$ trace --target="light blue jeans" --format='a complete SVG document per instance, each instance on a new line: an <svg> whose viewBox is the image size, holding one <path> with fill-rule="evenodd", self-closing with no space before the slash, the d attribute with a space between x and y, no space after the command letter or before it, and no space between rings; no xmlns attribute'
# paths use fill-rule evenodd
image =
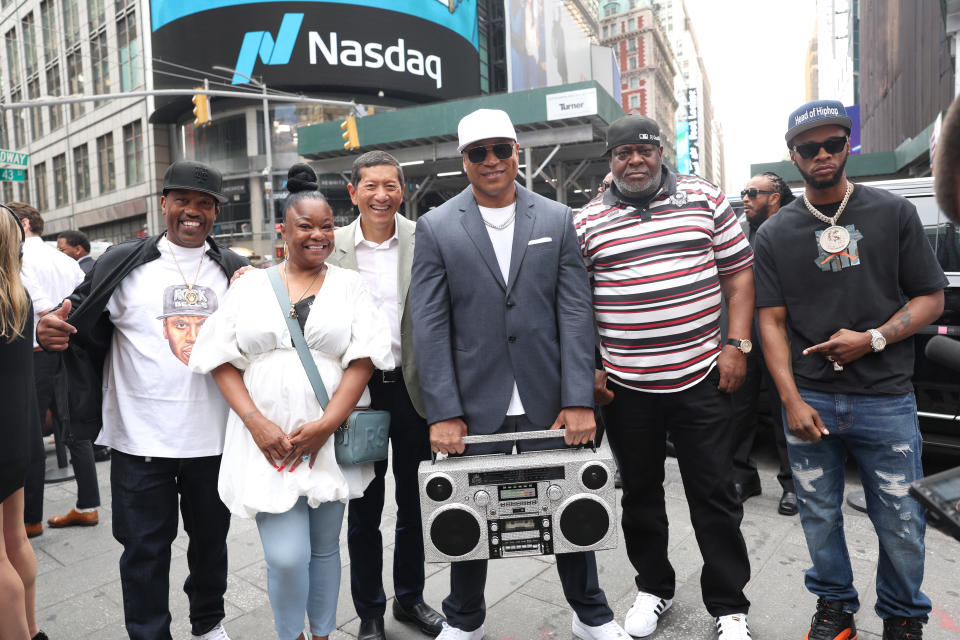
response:
<svg viewBox="0 0 960 640"><path fill-rule="evenodd" d="M830 435L816 442L805 442L787 432L787 445L799 501L799 511L813 567L806 572L805 584L809 591L828 600L844 603L844 610L855 613L860 607L843 529L844 463L851 454L857 463L866 499L867 512L879 539L879 557L876 581L877 599L874 611L883 619L898 616L926 619L932 603L920 589L923 580L925 519L922 506L908 494L909 484L922 477L921 445L914 394L898 396L833 394L801 389L801 397L818 412Z"/></svg>
<svg viewBox="0 0 960 640"><path fill-rule="evenodd" d="M309 508L304 496L288 511L280 514L260 513L256 516L267 568L267 588L274 615L275 627L279 640L294 640L302 633L305 611L309 622L311 636L327 636L335 629L340 576L339 538L345 505L341 502L322 503L315 509Z"/></svg>

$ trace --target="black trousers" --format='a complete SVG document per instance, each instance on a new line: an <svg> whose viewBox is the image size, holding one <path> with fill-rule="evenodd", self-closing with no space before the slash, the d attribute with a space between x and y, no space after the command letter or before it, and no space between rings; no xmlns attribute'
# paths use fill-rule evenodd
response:
<svg viewBox="0 0 960 640"><path fill-rule="evenodd" d="M193 635L205 634L224 618L224 595L227 584L227 536L231 515L220 499L217 486L221 456L176 459L133 456L114 450L111 457L113 536L124 548L119 564L126 630L131 640L170 640L169 577L172 544L178 533L178 506L188 538L187 559L189 574L183 586L189 602L189 615Z"/></svg>
<svg viewBox="0 0 960 640"><path fill-rule="evenodd" d="M29 436L29 459L25 484L24 523L31 524L43 522L44 483L46 459L42 429L49 408L55 421L64 425L65 442L70 452L71 460L78 488L77 508L86 509L99 507L100 503L99 491L92 445L89 440L75 440L70 432L68 412L66 408L66 383L59 353L39 351L33 353L34 361L34 376L39 416L39 423Z"/></svg>
<svg viewBox="0 0 960 640"><path fill-rule="evenodd" d="M598 626L613 620L613 613L599 584L594 552L556 554L556 565L565 597L581 621L588 626ZM473 631L481 626L485 618L485 605L484 592L488 563L485 559L450 563L451 594L443 601L443 610L449 625L464 631ZM525 415L507 417L497 433L539 430L547 427L533 424ZM469 444L464 455L481 455L499 452L506 453L512 449L514 442ZM565 447L562 439L552 439L516 441L518 451L555 449ZM509 560L500 560L500 566L509 571Z"/></svg>
<svg viewBox="0 0 960 640"><path fill-rule="evenodd" d="M401 375L396 383L383 382L383 372L375 371L369 385L372 408L389 411L391 415L390 437L397 509L393 563L393 582L397 601L407 609L422 601L425 577L423 541L420 512L418 478L418 462L431 458L427 422L414 410ZM384 616L386 599L382 578L383 548L380 526L385 497L385 478L388 464L386 460L374 464L375 476L362 497L349 501L347 539L350 558L351 592L357 614L362 619L376 619Z"/></svg>
<svg viewBox="0 0 960 640"><path fill-rule="evenodd" d="M734 481L745 485L760 481L756 463L751 454L760 425L758 411L761 388L766 388L770 406L769 413L777 450L779 464L778 479L783 491L795 492L792 473L787 452L786 439L782 421L782 410L780 398L765 363L762 352L759 347L760 341L753 340L754 348L747 360L747 373L743 385L732 394L733 403L732 420L735 436L733 459L734 469Z"/></svg>
<svg viewBox="0 0 960 640"><path fill-rule="evenodd" d="M747 612L750 603L742 591L750 576L749 558L740 527L743 513L733 487L731 453L734 433L729 420L731 397L717 389L719 375L715 368L702 382L687 390L671 393L647 393L614 386L614 401L605 408L607 435L619 462L623 482L622 525L628 557L637 573L636 583L639 590L665 598L673 598L675 590L675 574L668 558L668 525L664 497L665 436L668 431L674 444L694 530L704 561L701 577L702 596L709 614L716 616Z"/></svg>

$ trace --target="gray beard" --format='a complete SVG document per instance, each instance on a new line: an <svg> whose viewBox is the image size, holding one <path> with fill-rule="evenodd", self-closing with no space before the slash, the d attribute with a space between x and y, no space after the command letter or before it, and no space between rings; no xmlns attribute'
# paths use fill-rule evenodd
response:
<svg viewBox="0 0 960 640"><path fill-rule="evenodd" d="M650 197L656 192L660 185L660 173L650 177L647 183L637 188L633 188L629 186L617 176L613 176L614 183L621 194L630 198L640 200Z"/></svg>

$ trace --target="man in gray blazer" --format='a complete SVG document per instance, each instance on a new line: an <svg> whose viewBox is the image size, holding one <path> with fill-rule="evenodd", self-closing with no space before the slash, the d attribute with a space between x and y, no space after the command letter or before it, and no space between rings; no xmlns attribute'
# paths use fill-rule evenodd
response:
<svg viewBox="0 0 960 640"><path fill-rule="evenodd" d="M516 133L506 112L483 108L464 117L458 126L459 148L470 187L419 219L410 295L414 318L414 343L433 451L450 454L510 452L513 442L464 446L462 436L566 427L566 444L583 444L594 437L593 394L594 359L593 316L587 275L579 252L570 209L525 189L515 183L518 167ZM629 638L617 624L598 583L594 553L557 554L557 566L566 598L574 610L572 630L577 637L591 640ZM442 605L448 621L437 640L481 640L483 633L486 560L451 563L451 592ZM563 447L559 439L516 442L519 450Z"/></svg>
<svg viewBox="0 0 960 640"><path fill-rule="evenodd" d="M392 447L392 465L396 488L397 513L393 567L395 595L393 614L398 620L414 624L432 637L441 632L442 616L423 601L425 575L423 543L419 505L418 472L419 461L430 458L430 447L412 342L412 323L408 295L413 257L415 224L398 213L403 198L404 182L402 169L392 155L382 151L371 151L358 157L354 162L348 191L360 214L352 223L335 231L335 249L327 262L360 272L378 303L390 321L394 359L399 366L391 371L375 371L369 383L372 406L391 413L390 439ZM351 561L351 590L355 607L361 619L358 640L385 640L384 621L386 598L382 583L383 548L380 524L384 500L384 479L388 463L384 460L375 464L375 477L362 497L350 501L348 516L348 545Z"/></svg>

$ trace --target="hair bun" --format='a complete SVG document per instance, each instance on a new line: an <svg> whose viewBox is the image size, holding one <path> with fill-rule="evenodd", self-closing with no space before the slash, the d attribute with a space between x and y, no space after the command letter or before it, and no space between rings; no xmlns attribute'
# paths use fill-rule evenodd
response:
<svg viewBox="0 0 960 640"><path fill-rule="evenodd" d="M306 191L318 191L318 181L316 172L308 165L304 163L297 163L290 167L288 171L286 189L291 194Z"/></svg>

